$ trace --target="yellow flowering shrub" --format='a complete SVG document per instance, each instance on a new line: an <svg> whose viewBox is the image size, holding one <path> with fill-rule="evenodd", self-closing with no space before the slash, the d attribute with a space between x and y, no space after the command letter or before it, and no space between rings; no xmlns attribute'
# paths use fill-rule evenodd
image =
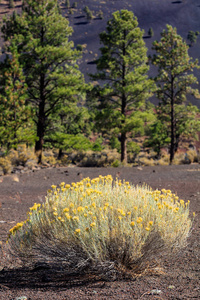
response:
<svg viewBox="0 0 200 300"><path fill-rule="evenodd" d="M60 261L69 270L77 270L90 267L105 266L119 270L120 265L135 272L144 267L161 254L167 252L171 253L185 245L192 223L189 217L189 203L179 198L169 190L153 190L146 186L134 186L127 182L113 179L111 175L92 179L86 178L79 182L70 185L63 182L58 186L53 185L51 190L48 190L45 203L41 205L36 203L30 209L27 220L10 229L8 242L13 250L23 259L34 260Z"/></svg>

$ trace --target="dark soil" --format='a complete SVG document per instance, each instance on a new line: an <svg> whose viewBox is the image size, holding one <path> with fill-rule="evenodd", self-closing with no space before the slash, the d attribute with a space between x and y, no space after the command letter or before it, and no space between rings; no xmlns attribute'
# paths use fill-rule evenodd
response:
<svg viewBox="0 0 200 300"><path fill-rule="evenodd" d="M58 184L63 181L69 183L78 181L83 177L88 177L93 178L99 175L105 175L110 174L140 185L146 183L154 189L159 189L163 188L170 189L184 200L190 200L191 215L194 210L196 216L191 234L188 240L188 244L185 249L181 250L178 256L167 259L163 259L162 264L154 271L144 273L132 280L123 279L109 282L98 278L94 278L91 274L87 275L74 275L68 276L54 269L50 269L43 267L38 267L31 270L24 268L12 267L16 264L16 260L13 265L6 263L6 252L0 260L0 299L10 300L19 297L25 296L29 299L41 300L52 299L149 299L200 299L200 288L199 284L200 274L200 266L199 261L200 249L199 245L200 237L200 224L199 220L200 204L200 164L195 164L191 165L171 166L164 166L137 168L80 168L76 167L60 168L62 167L45 169L33 172L0 177L0 240L4 243L6 240L8 231L15 223L26 219L26 213L35 202L44 202L46 191L50 188L52 184Z"/></svg>

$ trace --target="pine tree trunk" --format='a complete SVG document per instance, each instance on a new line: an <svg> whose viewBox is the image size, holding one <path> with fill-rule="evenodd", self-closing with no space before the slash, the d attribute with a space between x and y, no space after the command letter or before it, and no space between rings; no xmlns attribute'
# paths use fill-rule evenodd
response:
<svg viewBox="0 0 200 300"><path fill-rule="evenodd" d="M58 155L58 159L59 161L62 157L63 155L63 151L60 147Z"/></svg>
<svg viewBox="0 0 200 300"><path fill-rule="evenodd" d="M44 89L45 91L44 84L44 74L41 74L40 77L40 96L39 113L37 125L37 136L38 140L36 141L35 148L35 152L38 157L38 164L42 163L42 152L44 140L45 128L45 102Z"/></svg>
<svg viewBox="0 0 200 300"><path fill-rule="evenodd" d="M43 120L40 119L38 122L37 127L37 135L38 139L35 144L35 152L38 158L38 164L42 163L42 152L44 140L44 124Z"/></svg>
<svg viewBox="0 0 200 300"><path fill-rule="evenodd" d="M121 112L124 117L123 121L122 119L122 124L121 141L121 162L126 163L127 163L127 155L126 138L126 132L123 132L124 128L123 129L126 117L126 109L127 101L126 96L124 91L123 90L122 99ZM122 71L122 85L125 90L126 83L125 78L126 65L124 61L123 60ZM126 52L126 46L124 41L123 45L123 55L125 58ZM124 29L124 40L126 39L126 29Z"/></svg>
<svg viewBox="0 0 200 300"><path fill-rule="evenodd" d="M121 136L121 162L126 163L127 163L127 154L126 139L126 133L122 133Z"/></svg>
<svg viewBox="0 0 200 300"><path fill-rule="evenodd" d="M171 102L171 136L170 151L170 166L172 163L174 158L175 146L175 142L174 127L174 98L172 95Z"/></svg>

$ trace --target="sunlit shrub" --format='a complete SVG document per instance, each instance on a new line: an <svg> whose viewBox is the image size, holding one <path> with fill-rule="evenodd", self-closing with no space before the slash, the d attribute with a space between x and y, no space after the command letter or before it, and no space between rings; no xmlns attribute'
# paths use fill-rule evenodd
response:
<svg viewBox="0 0 200 300"><path fill-rule="evenodd" d="M191 150L193 149L187 151L187 156L190 162L191 163L198 162L198 155L196 150Z"/></svg>
<svg viewBox="0 0 200 300"><path fill-rule="evenodd" d="M140 164L147 166L152 166L156 165L156 161L151 158L143 157L139 159Z"/></svg>
<svg viewBox="0 0 200 300"><path fill-rule="evenodd" d="M111 165L113 167L119 167L120 166L120 162L117 158Z"/></svg>
<svg viewBox="0 0 200 300"><path fill-rule="evenodd" d="M0 170L1 168L4 174L5 175L11 173L12 169L12 165L11 162L8 157L0 157Z"/></svg>
<svg viewBox="0 0 200 300"><path fill-rule="evenodd" d="M185 203L169 190L153 190L146 186L133 186L128 182L117 180L113 182L113 178L109 175L105 177L101 176L92 180L86 178L79 182L70 185L63 182L58 186L52 186L52 190L48 191L45 204L36 204L30 209L27 220L16 225L10 230L8 242L14 254L19 256L23 260L29 263L39 261L56 263L61 262L66 272L94 270L108 274L124 270L135 273L139 272L156 261L163 253L173 253L185 245L192 223L189 217L189 201Z"/></svg>
<svg viewBox="0 0 200 300"><path fill-rule="evenodd" d="M44 164L45 163L46 163L50 165L55 165L57 161L55 156L53 152L51 150L49 151L44 153L42 160Z"/></svg>
<svg viewBox="0 0 200 300"><path fill-rule="evenodd" d="M17 149L18 155L18 164L21 165L25 166L27 162L31 160L35 162L35 163L37 162L37 158L36 156L33 148L27 148L25 144L21 144L23 145L18 145Z"/></svg>
<svg viewBox="0 0 200 300"><path fill-rule="evenodd" d="M116 149L110 150L112 149L108 150L104 149L104 150L100 152L90 150L86 151L75 151L72 153L68 153L68 157L72 162L72 163L76 164L81 167L102 167L111 166L114 161L119 160L120 160L120 155L117 151Z"/></svg>

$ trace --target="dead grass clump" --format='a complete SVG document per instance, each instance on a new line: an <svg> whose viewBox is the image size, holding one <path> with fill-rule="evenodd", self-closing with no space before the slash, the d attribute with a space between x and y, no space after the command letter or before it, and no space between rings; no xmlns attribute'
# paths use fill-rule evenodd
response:
<svg viewBox="0 0 200 300"><path fill-rule="evenodd" d="M12 169L12 164L8 157L0 157L0 167L2 170L4 175L9 174L11 173Z"/></svg>
<svg viewBox="0 0 200 300"><path fill-rule="evenodd" d="M26 166L27 162L32 161L36 164L37 162L37 158L34 152L34 149L32 148L27 148L25 144L21 145L18 145L17 149L18 155L18 165Z"/></svg>
<svg viewBox="0 0 200 300"><path fill-rule="evenodd" d="M38 262L53 263L60 263L66 272L92 271L103 274L110 278L121 273L133 274L142 272L151 264L167 254L171 255L185 245L193 222L189 218L189 201L185 203L169 190L153 191L145 186L132 186L127 182L116 179L113 183L113 178L109 175L104 177L100 176L94 179L86 178L79 182L70 185L63 182L57 187L53 185L52 189L48 191L45 203L41 205L36 203L31 207L26 221L16 224L9 232L10 236L8 242L12 253L28 264Z"/></svg>
<svg viewBox="0 0 200 300"><path fill-rule="evenodd" d="M152 158L148 159L150 158L145 157L141 157L140 159L139 157L139 163L140 165L149 166L155 166L156 165L156 161Z"/></svg>
<svg viewBox="0 0 200 300"><path fill-rule="evenodd" d="M116 149L111 150L107 150L107 149L100 152L90 150L86 151L75 151L71 153L68 153L68 158L72 163L77 165L81 167L101 167L112 166L113 163L118 160L120 161L120 155L117 151Z"/></svg>
<svg viewBox="0 0 200 300"><path fill-rule="evenodd" d="M190 162L193 163L198 162L198 154L196 150L191 150L193 149L189 150L185 153L187 153L187 156Z"/></svg>
<svg viewBox="0 0 200 300"><path fill-rule="evenodd" d="M45 163L49 164L50 165L55 165L57 163L57 159L56 158L57 154L54 153L53 150L50 149L48 150L43 151L42 162Z"/></svg>

